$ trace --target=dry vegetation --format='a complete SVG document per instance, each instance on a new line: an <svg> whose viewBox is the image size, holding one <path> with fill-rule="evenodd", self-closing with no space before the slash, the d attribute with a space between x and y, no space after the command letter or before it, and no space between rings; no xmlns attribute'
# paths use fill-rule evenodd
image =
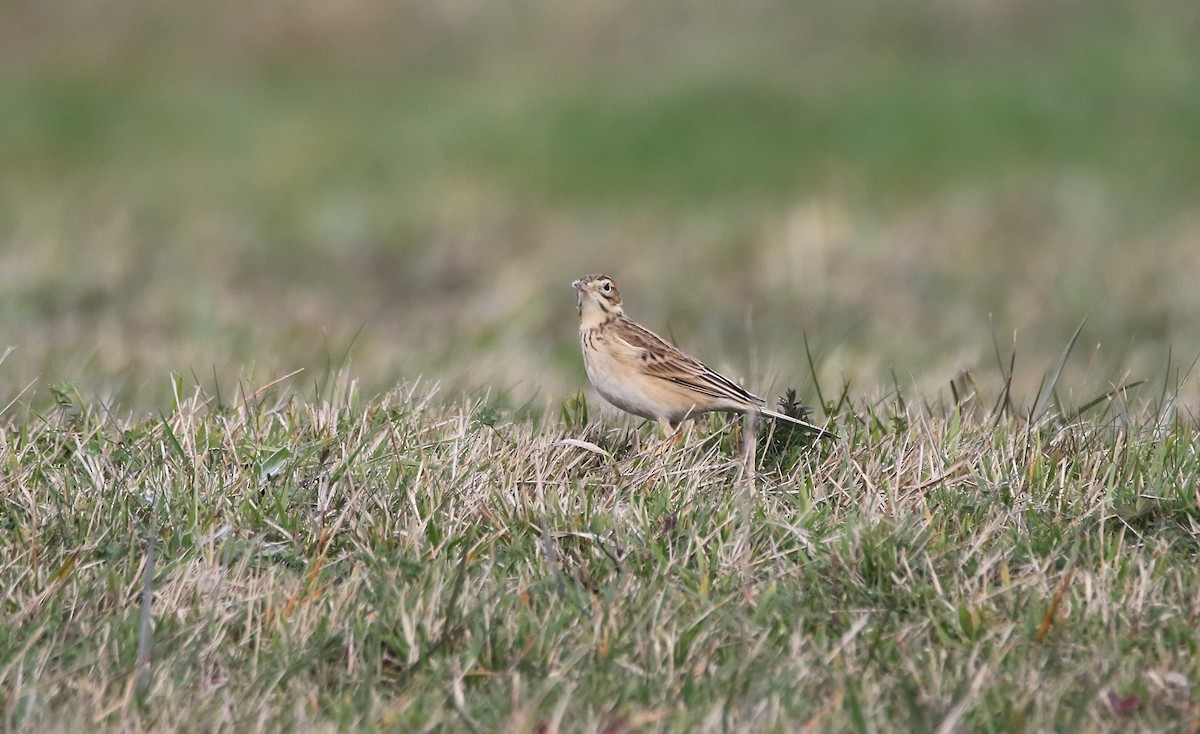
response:
<svg viewBox="0 0 1200 734"><path fill-rule="evenodd" d="M638 446L654 431L589 423L582 400L568 402L559 418L516 417L481 399L446 404L418 383L365 402L344 375L323 396L301 397L286 382L222 397L190 392L158 420L124 420L65 392L53 411L0 432L4 503L0 574L4 597L3 719L8 729L233 730L778 731L789 730L1106 731L1195 729L1200 570L1200 467L1194 423L1175 419L1171 403L1131 408L1118 393L1087 417L1017 414L964 392L959 406L932 412L906 407L900 395L872 405L843 399L835 417L842 439L815 446L800 436L763 433L755 487L740 481L734 434L714 419L661 457Z"/></svg>

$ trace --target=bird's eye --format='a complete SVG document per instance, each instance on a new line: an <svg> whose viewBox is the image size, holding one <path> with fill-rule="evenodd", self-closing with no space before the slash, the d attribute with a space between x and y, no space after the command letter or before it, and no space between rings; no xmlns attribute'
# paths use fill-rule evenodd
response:
<svg viewBox="0 0 1200 734"><path fill-rule="evenodd" d="M611 292L612 288L612 286L611 282L605 282L602 287L602 290L606 293Z"/></svg>

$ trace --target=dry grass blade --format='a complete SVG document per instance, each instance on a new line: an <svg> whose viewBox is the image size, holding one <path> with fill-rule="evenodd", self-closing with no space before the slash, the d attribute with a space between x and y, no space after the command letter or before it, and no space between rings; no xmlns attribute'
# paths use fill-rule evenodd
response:
<svg viewBox="0 0 1200 734"><path fill-rule="evenodd" d="M610 453L594 443L578 439L568 438L558 440L560 445L572 446L578 448L597 454L606 458L611 458Z"/></svg>

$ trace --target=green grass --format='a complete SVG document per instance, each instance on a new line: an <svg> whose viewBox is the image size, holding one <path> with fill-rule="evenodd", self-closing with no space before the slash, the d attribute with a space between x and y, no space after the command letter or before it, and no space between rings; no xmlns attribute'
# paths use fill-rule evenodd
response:
<svg viewBox="0 0 1200 734"><path fill-rule="evenodd" d="M1196 722L1198 548L1200 469L1194 425L1160 409L1122 405L1070 422L1051 411L1035 423L970 406L991 401L964 395L963 410L926 411L844 401L835 421L843 439L822 444L767 442L753 487L741 480L733 437L714 419L662 457L645 448L654 432L588 421L579 401L558 417L524 417L483 400L443 402L415 384L366 401L343 375L323 398L305 397L286 382L221 398L183 389L174 407L156 419L124 420L64 390L54 410L3 427L0 461L5 475L0 566L6 624L0 647L5 726L43 730L180 728L584 731L853 730L1092 731L1185 730Z"/></svg>

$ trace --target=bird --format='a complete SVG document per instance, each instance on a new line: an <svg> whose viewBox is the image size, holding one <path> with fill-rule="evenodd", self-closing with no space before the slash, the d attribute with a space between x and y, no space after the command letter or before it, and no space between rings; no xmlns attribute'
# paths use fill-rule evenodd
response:
<svg viewBox="0 0 1200 734"><path fill-rule="evenodd" d="M766 408L764 400L632 320L625 314L620 293L612 278L601 274L591 274L574 281L580 320L580 334L584 363L590 382L609 403L629 413L656 422L666 437L674 435L682 422L705 413L717 411L763 415L797 424L824 437L836 438L836 434L802 420Z"/></svg>

